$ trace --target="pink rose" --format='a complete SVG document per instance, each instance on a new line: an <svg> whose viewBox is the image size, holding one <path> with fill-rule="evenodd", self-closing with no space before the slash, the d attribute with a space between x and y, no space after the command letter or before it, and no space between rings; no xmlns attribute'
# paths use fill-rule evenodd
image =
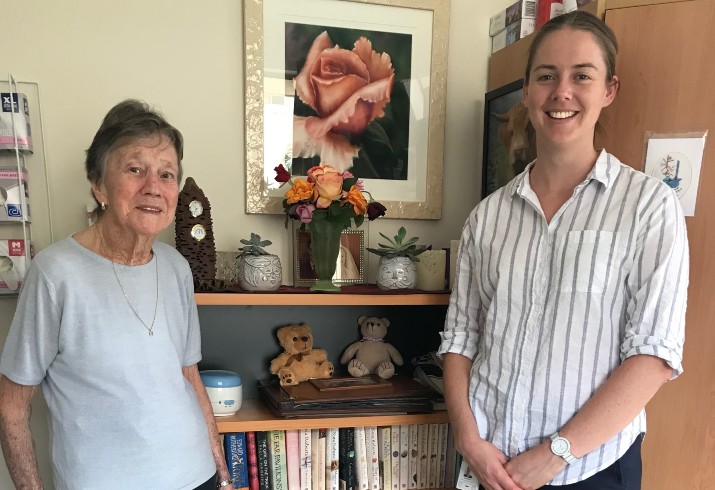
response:
<svg viewBox="0 0 715 490"><path fill-rule="evenodd" d="M351 167L353 158L357 156L358 149L350 144L348 136L362 134L370 122L384 115L384 107L389 103L394 79L394 71L389 54L373 51L371 42L363 36L356 41L352 52L335 45L326 32L322 32L313 42L302 70L293 81L298 97L319 115L306 118L294 116L293 157L309 157L320 155L322 160L340 170L346 170Z"/></svg>
<svg viewBox="0 0 715 490"><path fill-rule="evenodd" d="M301 204L296 207L295 212L302 223L310 223L312 220L312 214L315 209L315 206L311 204Z"/></svg>

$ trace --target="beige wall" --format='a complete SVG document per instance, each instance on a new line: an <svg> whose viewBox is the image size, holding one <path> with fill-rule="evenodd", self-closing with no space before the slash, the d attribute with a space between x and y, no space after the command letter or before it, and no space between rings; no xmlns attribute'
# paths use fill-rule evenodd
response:
<svg viewBox="0 0 715 490"><path fill-rule="evenodd" d="M50 225L43 186L31 187L31 200L37 208L33 238L41 248L84 227L84 209L90 193L82 169L83 155L106 110L125 97L139 97L159 107L186 138L185 175L194 177L211 201L217 250L235 250L251 230L273 241L272 251L280 256L283 264L291 264L289 233L283 229L283 216L246 215L244 200L242 3L237 0L215 0L201 4L186 0L126 0L120 3L107 0L77 0L70 2L26 2L11 0L3 2L2 55L0 59L0 80L10 71L16 79L39 83L49 181ZM393 234L400 225L406 225L409 233L436 247L446 247L458 237L467 214L477 202L481 186L482 110L489 50L488 18L511 2L507 0L451 0L444 175L444 203L442 220L434 221L380 219L370 224L369 245L376 246L378 232ZM46 408L40 396L34 402L33 429L43 479L51 489L47 437ZM15 306L14 300L0 298L0 343L4 343ZM13 488L4 465L0 463L0 488ZM39 154L28 162L31 172L42 165ZM374 281L375 260L371 260L370 281ZM35 131L39 131L37 118L32 120ZM172 230L162 237L171 242Z"/></svg>

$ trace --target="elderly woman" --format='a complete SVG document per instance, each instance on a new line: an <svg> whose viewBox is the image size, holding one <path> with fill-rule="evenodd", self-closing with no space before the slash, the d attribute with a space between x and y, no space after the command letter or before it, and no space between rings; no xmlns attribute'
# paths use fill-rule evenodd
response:
<svg viewBox="0 0 715 490"><path fill-rule="evenodd" d="M210 403L196 367L201 358L199 325L190 267L175 249L154 239L173 222L181 177L182 134L142 102L127 100L116 105L105 117L87 153L86 170L98 206L96 224L43 250L32 262L0 363L0 434L4 456L12 478L18 488L42 488L29 428L30 400L40 384L50 412L51 451L56 489L176 489L217 488L232 489Z"/></svg>

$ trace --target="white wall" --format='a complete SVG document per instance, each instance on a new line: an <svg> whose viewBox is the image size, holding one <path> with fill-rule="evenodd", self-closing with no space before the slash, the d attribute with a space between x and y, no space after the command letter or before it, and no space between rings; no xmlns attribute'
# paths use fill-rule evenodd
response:
<svg viewBox="0 0 715 490"><path fill-rule="evenodd" d="M193 177L204 190L211 203L217 250L235 250L250 230L274 241L272 249L286 265L291 263L289 233L283 229L283 216L246 215L244 200L244 164L242 3L236 0L215 0L201 4L187 0L75 0L71 2L24 2L20 0L4 0L2 12L3 24L1 37L0 80L10 71L16 79L39 82L42 103L52 217L51 230L56 241L85 227L84 209L90 193L83 171L83 154L107 109L126 97L138 97L160 108L185 137L184 175ZM512 2L508 0L451 0L443 202L443 218L437 221L380 219L370 224L370 246L376 246L379 232L393 234L400 225L406 225L409 233L436 247L446 247L459 236L465 217L478 201L481 186L482 110L489 50L488 18ZM47 488L52 488L47 445L46 407L40 396L34 401L33 430L41 471ZM14 300L0 298L0 343L4 343L15 306ZM50 242L50 228L46 220L36 220L34 237L40 249ZM13 488L5 467L0 463L0 488ZM371 260L370 281L374 281L375 260ZM172 229L161 237L170 242L174 234ZM34 187L31 192L31 197L45 189Z"/></svg>

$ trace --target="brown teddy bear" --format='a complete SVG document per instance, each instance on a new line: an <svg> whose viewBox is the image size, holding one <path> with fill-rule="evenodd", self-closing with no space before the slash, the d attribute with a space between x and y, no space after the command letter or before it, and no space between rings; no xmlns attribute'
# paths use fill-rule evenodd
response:
<svg viewBox="0 0 715 490"><path fill-rule="evenodd" d="M284 348L284 352L271 361L270 372L278 376L282 386L295 385L306 380L332 377L334 370L334 366L328 359L327 352L322 349L313 349L313 336L311 328L306 324L298 324L281 327L277 332L280 345Z"/></svg>
<svg viewBox="0 0 715 490"><path fill-rule="evenodd" d="M348 372L354 377L361 377L370 374L376 374L383 379L388 379L395 374L395 364L400 366L404 363L402 357L395 347L383 341L390 323L387 318L368 317L363 315L358 318L358 322L363 339L348 346L340 359L341 364L348 364Z"/></svg>

